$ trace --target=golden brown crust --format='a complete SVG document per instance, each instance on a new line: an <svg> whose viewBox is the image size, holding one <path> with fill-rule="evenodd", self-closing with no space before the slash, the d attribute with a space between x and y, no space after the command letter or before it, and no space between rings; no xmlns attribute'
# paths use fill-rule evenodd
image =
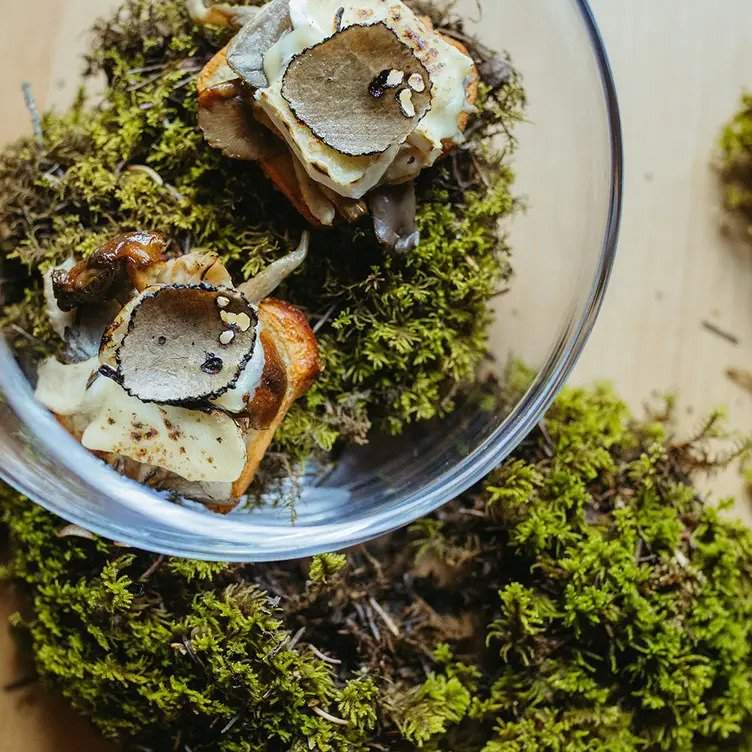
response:
<svg viewBox="0 0 752 752"><path fill-rule="evenodd" d="M199 95L208 89L226 80L230 80L238 77L228 65L227 58L229 44L213 56L200 72L197 78L197 87Z"/></svg>
<svg viewBox="0 0 752 752"><path fill-rule="evenodd" d="M298 309L286 302L270 298L261 303L259 309L259 319L268 336L273 340L278 357L286 372L287 390L279 406L279 410L267 428L259 430L251 428L247 435L247 459L244 471L233 485L232 498L237 499L244 495L252 481L276 431L294 402L308 390L321 370L318 346L315 336L304 314ZM231 507L214 507L216 511L230 511Z"/></svg>
<svg viewBox="0 0 752 752"><path fill-rule="evenodd" d="M276 346L274 340L268 332L262 331L260 337L260 343L263 348L265 361L260 383L257 387L252 400L247 403L247 410L251 427L258 430L264 430L268 428L278 414L288 389L287 371Z"/></svg>

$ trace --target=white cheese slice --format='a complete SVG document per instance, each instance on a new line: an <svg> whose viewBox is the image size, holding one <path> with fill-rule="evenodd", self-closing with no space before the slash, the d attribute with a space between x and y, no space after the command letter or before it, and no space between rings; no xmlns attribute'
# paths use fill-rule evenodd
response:
<svg viewBox="0 0 752 752"><path fill-rule="evenodd" d="M167 470L189 481L202 482L232 482L240 476L246 463L246 445L241 429L231 417L219 411L207 412L179 407L144 403L129 394L111 379L99 377L88 391L83 408L92 418L81 439L82 445L90 450L115 454Z"/></svg>
<svg viewBox="0 0 752 752"><path fill-rule="evenodd" d="M62 364L53 357L49 357L41 364L38 370L38 379L35 396L38 401L53 412L59 415L68 417L78 414L81 410L86 398L87 386L90 377L99 369L99 359L95 357L77 364Z"/></svg>

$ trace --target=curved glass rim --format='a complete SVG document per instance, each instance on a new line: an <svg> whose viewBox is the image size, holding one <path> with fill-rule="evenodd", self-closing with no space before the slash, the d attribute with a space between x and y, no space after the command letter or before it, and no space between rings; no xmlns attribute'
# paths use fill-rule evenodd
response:
<svg viewBox="0 0 752 752"><path fill-rule="evenodd" d="M105 538L163 554L223 561L277 561L310 556L321 552L356 545L399 528L436 510L478 482L503 461L539 423L571 372L590 335L601 306L614 264L621 216L623 185L623 147L620 113L613 76L605 47L588 0L573 0L587 28L599 70L607 110L611 150L611 182L608 217L599 262L585 308L572 328L574 333L551 355L522 399L497 429L458 465L433 479L427 486L402 500L398 515L389 510L345 522L283 527L250 523L217 516L211 520L212 535L211 550L200 545L175 548L156 531L139 532L113 522L104 525L91 511L63 508L52 499L40 498L32 489L0 468L0 476L41 506ZM33 399L31 388L4 342L0 344L1 369L16 369L9 375L15 386L6 395L7 402L22 422L37 427L35 437L49 455L73 473L81 477L103 497L113 498L142 517L189 535L195 531L197 519L206 522L206 514L165 501L155 504L154 492L122 476L93 457L59 425L51 415Z"/></svg>

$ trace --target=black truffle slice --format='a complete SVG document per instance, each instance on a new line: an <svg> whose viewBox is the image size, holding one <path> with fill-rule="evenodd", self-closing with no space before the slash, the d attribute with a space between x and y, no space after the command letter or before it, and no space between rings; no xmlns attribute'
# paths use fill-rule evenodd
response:
<svg viewBox="0 0 752 752"><path fill-rule="evenodd" d="M259 10L258 14L239 31L232 41L227 54L227 61L230 67L249 85L254 88L264 88L269 85L264 70L264 55L282 36L287 31L291 29L291 21L289 11L290 0L271 0Z"/></svg>
<svg viewBox="0 0 752 752"><path fill-rule="evenodd" d="M354 25L336 33L323 42L302 52L292 60L283 77L282 94L296 117L326 144L342 154L360 156L380 154L393 145L403 142L429 110L431 103L431 83L429 73L410 49L383 22L370 25ZM406 110L400 103L400 94L384 96L388 83L399 81L398 87L411 78L416 82L418 75L425 83L424 91L418 92L409 89L412 106Z"/></svg>
<svg viewBox="0 0 752 752"><path fill-rule="evenodd" d="M168 404L185 404L216 398L234 386L242 370L252 356L257 338L257 315L245 297L236 290L212 288L208 286L166 286L146 291L130 315L127 332L117 350L118 380L130 394L145 402Z"/></svg>

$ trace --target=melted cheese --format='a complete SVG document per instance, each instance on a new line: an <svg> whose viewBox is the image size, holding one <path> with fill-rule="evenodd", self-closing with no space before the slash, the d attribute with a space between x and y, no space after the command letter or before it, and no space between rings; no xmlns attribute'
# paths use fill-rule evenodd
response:
<svg viewBox="0 0 752 752"><path fill-rule="evenodd" d="M307 48L319 43L334 33L337 13L343 7L341 28L356 24L385 23L410 47L429 72L432 84L432 107L407 140L423 153L422 166L430 166L442 154L444 141L461 142L460 117L469 107L466 94L466 86L474 71L473 61L426 26L406 5L398 0L360 0L347 3L342 0L290 0L290 12L293 29L282 37L265 55L264 64L269 87L258 91L256 96L258 104L272 121L302 163L311 178L345 197L359 199L381 182L400 151L400 144L396 144L381 155L356 157L344 155L327 146L295 117L281 93L284 73L293 58Z"/></svg>
<svg viewBox="0 0 752 752"><path fill-rule="evenodd" d="M244 469L246 458L246 444L240 428L231 417L221 412L205 412L180 407L144 403L130 395L112 380L99 377L87 392L84 411L92 416L80 442L88 449L127 457L141 463L165 469L189 481L202 482L231 482L238 478Z"/></svg>
<svg viewBox="0 0 752 752"><path fill-rule="evenodd" d="M248 402L252 400L261 381L265 364L265 355L260 336L262 326L260 321L257 328L257 337L252 357L241 372L234 387L230 389L212 402L216 406L231 413L240 413L245 411Z"/></svg>
<svg viewBox="0 0 752 752"><path fill-rule="evenodd" d="M88 449L128 458L140 463L166 470L192 482L231 483L242 474L246 460L246 444L241 429L231 417L222 412L205 412L179 407L144 403L129 394L114 381L100 376L87 388L90 378L99 366L97 358L76 365L63 365L51 357L41 365L35 397L46 407L61 416L74 417L82 433L81 444Z"/></svg>
<svg viewBox="0 0 752 752"><path fill-rule="evenodd" d="M86 396L87 385L89 380L99 367L99 359L95 357L83 362L71 365L62 364L53 357L49 357L41 364L38 370L38 380L34 397L46 407L58 415L66 417L73 416L81 412Z"/></svg>

